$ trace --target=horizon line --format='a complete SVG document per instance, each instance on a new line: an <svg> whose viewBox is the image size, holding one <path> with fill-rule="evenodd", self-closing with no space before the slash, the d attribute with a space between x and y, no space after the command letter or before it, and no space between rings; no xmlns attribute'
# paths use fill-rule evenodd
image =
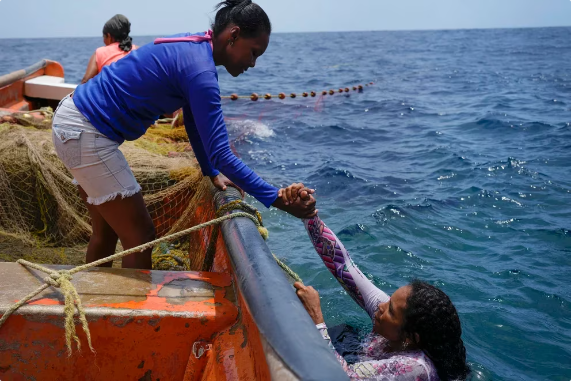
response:
<svg viewBox="0 0 572 383"><path fill-rule="evenodd" d="M404 29L372 30L366 29L362 30L318 31L293 31L289 32L281 31L272 32L272 34L290 34L313 33L353 33L376 32L412 32L435 31L447 31L470 30L485 30L508 29L530 29L553 28L571 28L572 26L568 25L563 25L559 26L534 26L512 27L487 27L465 28L437 28L415 29ZM37 37L0 37L0 40L34 39L58 39L93 38L102 37L99 35L93 35L89 36L59 36ZM165 34L147 34L141 35L131 35L131 37L145 37L167 35Z"/></svg>

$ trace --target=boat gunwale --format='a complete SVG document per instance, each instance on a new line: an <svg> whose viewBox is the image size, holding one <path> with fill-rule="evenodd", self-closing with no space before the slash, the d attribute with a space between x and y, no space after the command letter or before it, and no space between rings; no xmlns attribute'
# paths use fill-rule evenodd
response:
<svg viewBox="0 0 572 383"><path fill-rule="evenodd" d="M274 260L270 249L262 238L253 222L247 218L238 217L221 223L221 230L237 283L260 334L298 379L306 381L330 381L349 380L347 375L310 318L286 277ZM224 192L213 188L216 209L232 201L242 199L240 194L234 187L228 187Z"/></svg>

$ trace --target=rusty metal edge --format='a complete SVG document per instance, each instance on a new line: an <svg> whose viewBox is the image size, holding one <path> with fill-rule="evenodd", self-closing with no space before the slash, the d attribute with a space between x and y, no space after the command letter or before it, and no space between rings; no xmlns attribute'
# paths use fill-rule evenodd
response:
<svg viewBox="0 0 572 383"><path fill-rule="evenodd" d="M48 64L48 60L42 59L36 63L24 69L19 70L0 76L0 88L10 84L16 81L24 78L30 74L35 72L40 69L45 68Z"/></svg>
<svg viewBox="0 0 572 383"><path fill-rule="evenodd" d="M201 318L203 314L187 311L173 311L161 310L139 309L133 309L109 307L83 307L88 321L96 320L105 317L132 317L136 316L141 317L149 316L168 317L184 318L188 319ZM64 317L64 305L26 305L19 308L16 312L11 315L16 316L25 316L31 318L39 318L46 315ZM0 316L5 313L7 307L0 307ZM62 327L64 322L62 318Z"/></svg>

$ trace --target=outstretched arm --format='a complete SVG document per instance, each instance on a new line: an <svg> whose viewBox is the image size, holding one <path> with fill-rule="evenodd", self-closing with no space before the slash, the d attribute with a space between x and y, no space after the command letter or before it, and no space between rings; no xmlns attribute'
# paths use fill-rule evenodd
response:
<svg viewBox="0 0 572 383"><path fill-rule="evenodd" d="M236 185L253 196L267 207L272 205L299 218L305 218L312 217L315 213L315 202L312 198L304 201L298 200L292 205L286 205L278 197L278 189L266 182L238 158L230 149L228 135L221 108L219 89L216 74L210 71L205 71L185 81L187 99L197 132L201 142L204 153L210 162L210 166L204 161L205 167L219 171L231 180Z"/></svg>
<svg viewBox="0 0 572 383"><path fill-rule="evenodd" d="M190 135L191 142L194 142L193 148L198 147L202 142L203 170L214 175L220 171L242 189L247 192L268 207L276 200L278 189L266 182L232 153L229 143L228 135L221 108L219 89L215 73L207 71L197 75L185 83L188 103L193 117L195 126ZM192 137L194 132L196 136Z"/></svg>
<svg viewBox="0 0 572 383"><path fill-rule="evenodd" d="M317 215L312 218L303 220L305 226L316 251L326 266L337 280L353 299L364 309L365 309L372 319L379 304L389 300L389 296L384 292L378 288L366 277L362 273L353 262L349 254L341 242L337 237L324 223Z"/></svg>

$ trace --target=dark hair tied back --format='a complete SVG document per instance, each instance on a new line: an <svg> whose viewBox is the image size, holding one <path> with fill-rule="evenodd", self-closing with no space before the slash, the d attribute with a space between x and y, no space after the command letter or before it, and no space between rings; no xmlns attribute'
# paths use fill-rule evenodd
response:
<svg viewBox="0 0 572 383"><path fill-rule="evenodd" d="M131 25L128 19L124 15L118 14L109 19L105 24L103 28L103 34L110 34L119 44L119 48L128 53L132 48L132 39L129 35Z"/></svg>
<svg viewBox="0 0 572 383"><path fill-rule="evenodd" d="M228 25L233 24L240 27L241 35L249 38L258 36L261 33L271 34L271 23L266 13L258 4L254 3L250 0L227 0L219 2L214 10L218 9L214 22L211 27L216 38Z"/></svg>

